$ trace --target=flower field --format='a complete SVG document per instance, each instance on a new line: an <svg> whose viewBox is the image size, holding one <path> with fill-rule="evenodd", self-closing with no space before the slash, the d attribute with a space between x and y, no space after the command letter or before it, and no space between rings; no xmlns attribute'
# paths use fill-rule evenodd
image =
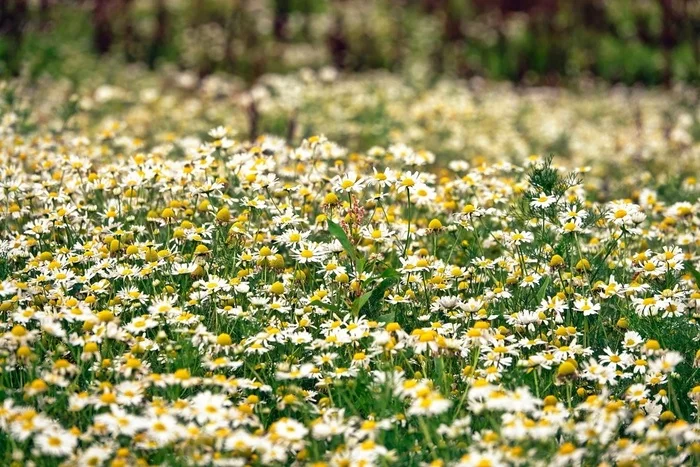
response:
<svg viewBox="0 0 700 467"><path fill-rule="evenodd" d="M693 465L700 462L700 346L697 321L700 302L700 184L693 176L700 164L700 129L696 90L597 89L584 99L569 91L448 80L423 90L387 74L338 77L331 71L266 76L250 91L234 79L212 76L196 87L190 74L122 70L119 86L88 79L77 88L52 78L30 86L20 80L2 83L0 142L0 459L1 465L213 465L416 466L587 465Z"/></svg>

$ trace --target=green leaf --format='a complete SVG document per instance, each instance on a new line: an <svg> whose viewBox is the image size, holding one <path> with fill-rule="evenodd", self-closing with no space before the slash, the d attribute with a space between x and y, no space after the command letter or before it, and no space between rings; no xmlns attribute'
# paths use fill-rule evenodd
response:
<svg viewBox="0 0 700 467"><path fill-rule="evenodd" d="M364 271L365 266L366 262L366 258L358 252L357 255L357 271L360 273Z"/></svg>
<svg viewBox="0 0 700 467"><path fill-rule="evenodd" d="M388 268L379 276L382 278L399 278L400 274L396 270L392 268Z"/></svg>
<svg viewBox="0 0 700 467"><path fill-rule="evenodd" d="M325 303L318 300L314 300L309 304L316 306L338 313L340 311L338 307L334 305Z"/></svg>
<svg viewBox="0 0 700 467"><path fill-rule="evenodd" d="M685 261L684 264L685 268L693 275L696 285L700 286L700 273L694 266L690 261Z"/></svg>
<svg viewBox="0 0 700 467"><path fill-rule="evenodd" d="M387 323L394 322L395 320L395 311L392 311L392 312L379 316L378 321L381 322Z"/></svg>
<svg viewBox="0 0 700 467"><path fill-rule="evenodd" d="M384 293L398 281L398 278L387 278L381 281L379 285L373 290L368 304L369 308L368 312L375 310L380 308L384 298Z"/></svg>
<svg viewBox="0 0 700 467"><path fill-rule="evenodd" d="M536 304L540 303L544 297L551 281L551 277L550 276L546 276L537 294L537 299Z"/></svg>
<svg viewBox="0 0 700 467"><path fill-rule="evenodd" d="M384 279L373 289L365 293L353 301L352 310L353 313L356 317L366 306L370 307L365 311L369 312L377 308L384 296L385 291L392 286L398 281L398 274L395 270L391 269L384 272L380 277Z"/></svg>
<svg viewBox="0 0 700 467"><path fill-rule="evenodd" d="M373 291L370 291L363 294L359 297L355 299L352 305L352 312L354 316L358 316L360 311L370 298L372 295Z"/></svg>
<svg viewBox="0 0 700 467"><path fill-rule="evenodd" d="M357 263L357 256L356 251L346 234L344 230L337 224L331 220L327 219L328 230L335 238L339 240L345 251L354 263Z"/></svg>

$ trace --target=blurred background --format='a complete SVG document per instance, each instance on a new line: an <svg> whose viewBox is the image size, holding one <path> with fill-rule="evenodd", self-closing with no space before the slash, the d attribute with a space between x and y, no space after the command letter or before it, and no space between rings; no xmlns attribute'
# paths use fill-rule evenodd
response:
<svg viewBox="0 0 700 467"><path fill-rule="evenodd" d="M78 80L91 68L120 66L125 63L141 64L152 69L167 65L191 71L202 77L218 72L230 72L250 83L263 74L284 73L308 67L316 69L331 66L338 70L355 72L379 69L428 81L447 76L466 78L478 76L527 84L560 85L591 77L611 83L669 85L675 82L697 83L700 78L700 0L215 0L0 0L0 77L24 76L30 79L48 74Z"/></svg>

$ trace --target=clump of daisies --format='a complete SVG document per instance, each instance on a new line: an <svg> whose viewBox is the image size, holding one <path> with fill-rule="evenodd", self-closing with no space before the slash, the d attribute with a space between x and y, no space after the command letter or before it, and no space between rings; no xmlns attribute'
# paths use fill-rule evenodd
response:
<svg viewBox="0 0 700 467"><path fill-rule="evenodd" d="M675 186L658 186L650 179L623 198L607 194L626 191L626 186L589 186L588 169L562 168L549 158L533 156L520 165L471 157L446 162L438 154L405 142L351 150L318 135L293 146L272 135L245 141L243 128L217 127L196 137L183 132L140 139L132 122L113 120L98 133L79 133L81 121L50 129L5 117L0 125L0 458L3 465L271 465L446 465L691 464L700 462L698 309L700 305L698 243L700 221L697 183L688 177ZM425 116L438 104L422 103ZM620 169L632 173L636 165L623 163Z"/></svg>

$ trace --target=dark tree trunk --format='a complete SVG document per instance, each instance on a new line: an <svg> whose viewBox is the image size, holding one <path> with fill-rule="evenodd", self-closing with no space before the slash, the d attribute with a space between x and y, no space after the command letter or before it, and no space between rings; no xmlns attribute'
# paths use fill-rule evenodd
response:
<svg viewBox="0 0 700 467"><path fill-rule="evenodd" d="M226 28L226 39L224 55L225 65L229 71L233 71L235 67L235 59L234 42L236 35L236 33L242 22L241 19L241 9L242 7L237 0L231 0L231 13L227 19Z"/></svg>
<svg viewBox="0 0 700 467"><path fill-rule="evenodd" d="M677 41L674 30L674 21L673 0L660 0L660 4L662 11L662 22L661 43L663 50L664 65L663 76L663 83L670 88L672 76L672 65L671 52Z"/></svg>
<svg viewBox="0 0 700 467"><path fill-rule="evenodd" d="M463 35L461 16L453 11L451 0L444 0L443 5L443 33L444 37L447 42L457 42L464 38L464 33Z"/></svg>
<svg viewBox="0 0 700 467"><path fill-rule="evenodd" d="M259 113L255 102L253 99L247 109L247 112L249 124L249 139L252 143L257 137L258 133Z"/></svg>
<svg viewBox="0 0 700 467"><path fill-rule="evenodd" d="M288 144L293 144L297 127L297 117L296 112L293 112L289 119L287 129L286 136L286 140Z"/></svg>
<svg viewBox="0 0 700 467"><path fill-rule="evenodd" d="M392 62L391 66L394 69L398 68L404 61L404 55L406 36L404 14L403 12L406 6L404 0L394 0L392 3L392 8L395 12L394 25L395 25L394 42Z"/></svg>
<svg viewBox="0 0 700 467"><path fill-rule="evenodd" d="M49 24L50 10L50 0L40 0L39 11L39 16L40 28L42 31L47 29Z"/></svg>
<svg viewBox="0 0 700 467"><path fill-rule="evenodd" d="M168 25L168 16L166 4L166 0L156 0L156 26L150 49L148 60L148 65L151 69L155 68L157 60L162 54L167 41Z"/></svg>
<svg viewBox="0 0 700 467"><path fill-rule="evenodd" d="M93 41L95 50L100 54L105 54L111 49L113 41L113 32L110 20L110 0L95 0L95 3L93 13L93 24L94 32Z"/></svg>
<svg viewBox="0 0 700 467"><path fill-rule="evenodd" d="M123 27L124 52L125 60L128 62L133 62L137 59L136 46L137 42L135 35L135 31L130 13L133 0L122 0L122 17L124 22Z"/></svg>
<svg viewBox="0 0 700 467"><path fill-rule="evenodd" d="M274 36L277 41L287 41L287 28L289 17L291 10L291 0L274 0L274 7L275 10L273 24Z"/></svg>
<svg viewBox="0 0 700 467"><path fill-rule="evenodd" d="M27 4L26 0L0 0L0 35L4 35L9 43L4 56L0 54L0 62L5 61L6 70L0 70L7 72L12 75L18 75L21 70L21 62L20 51L23 40L24 27L27 21Z"/></svg>
<svg viewBox="0 0 700 467"><path fill-rule="evenodd" d="M424 11L431 14L438 10L441 2L441 0L422 0L421 5Z"/></svg>
<svg viewBox="0 0 700 467"><path fill-rule="evenodd" d="M343 19L340 13L338 13L335 19L334 27L328 37L328 45L334 66L338 69L344 69L347 64L347 55L349 47L345 33Z"/></svg>

